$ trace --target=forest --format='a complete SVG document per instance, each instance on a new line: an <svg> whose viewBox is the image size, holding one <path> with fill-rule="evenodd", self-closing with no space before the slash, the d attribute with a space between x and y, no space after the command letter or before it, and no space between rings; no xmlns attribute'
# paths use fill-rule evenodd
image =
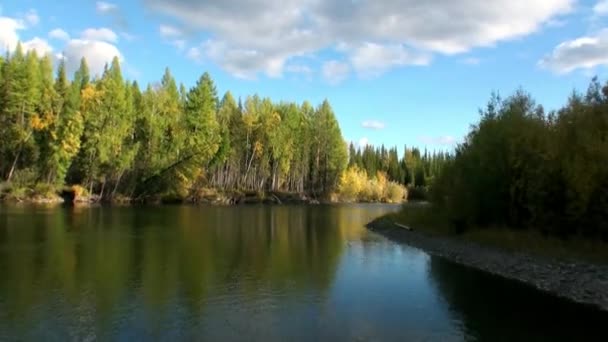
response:
<svg viewBox="0 0 608 342"><path fill-rule="evenodd" d="M471 129L465 141L456 148L455 155L443 167L432 187L432 198L437 212L444 213L454 229L461 232L476 227L509 227L522 230L526 229L561 237L578 236L608 240L608 84L602 85L595 77L584 94L574 91L562 108L547 113L531 96L521 89L505 100L494 94L484 109L480 110L480 122Z"/></svg>
<svg viewBox="0 0 608 342"><path fill-rule="evenodd" d="M100 76L91 76L84 58L74 75L67 75L65 62L61 60L55 69L52 56L38 56L35 51L25 53L20 44L14 52L0 59L0 176L3 180L0 191L3 197L20 199L53 194L68 186L102 201L160 198L194 200L210 190L297 193L320 199L333 197L348 201L403 201L407 195L406 185L411 185L413 195L426 193L427 185L435 176L448 155L405 148L400 158L396 149L347 146L330 103L326 101L315 107L308 102L298 103L279 102L253 95L240 100L227 91L220 99L210 74L204 73L190 90L175 80L168 67L160 80L141 89L138 83L124 79L118 57L108 65Z"/></svg>

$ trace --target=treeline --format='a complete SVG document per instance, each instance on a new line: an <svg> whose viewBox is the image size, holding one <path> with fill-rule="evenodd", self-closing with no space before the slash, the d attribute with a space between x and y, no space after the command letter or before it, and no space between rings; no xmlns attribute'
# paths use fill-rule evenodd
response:
<svg viewBox="0 0 608 342"><path fill-rule="evenodd" d="M450 153L443 151L429 153L426 149L422 152L417 148L412 148L404 147L403 152L400 157L397 147L393 147L388 149L383 145L379 147L368 145L362 148L357 148L351 143L349 147L349 169L353 169L349 177L352 179L357 172L363 171L368 175L373 177L379 173L386 175L388 181L403 185L408 188L408 198L414 200L427 200L427 190L440 172L445 164L449 161L451 157Z"/></svg>
<svg viewBox="0 0 608 342"><path fill-rule="evenodd" d="M584 95L574 91L563 108L547 113L526 93L519 91L504 100L494 95L485 109L481 110L481 121L469 133L465 142L456 149L455 158L447 164L434 184L433 193L435 204L442 208L459 231L475 226L505 226L523 229L534 229L560 236L580 235L608 240L608 84L602 86L595 77Z"/></svg>
<svg viewBox="0 0 608 342"><path fill-rule="evenodd" d="M135 198L168 194L185 198L204 186L228 190L287 191L322 196L335 190L339 177L348 164L348 149L330 104L326 101L316 107L307 102L300 104L282 102L278 103L253 95L242 101L236 99L228 92L219 99L213 80L206 72L191 89L186 89L183 84L179 85L167 68L161 81L141 89L137 82L125 80L116 57L99 77L91 77L85 59L70 81L63 61L54 72L51 56L38 57L34 51L25 54L19 44L14 52L0 59L0 176L11 186L45 184L56 187L65 184L78 184L107 200L119 195Z"/></svg>

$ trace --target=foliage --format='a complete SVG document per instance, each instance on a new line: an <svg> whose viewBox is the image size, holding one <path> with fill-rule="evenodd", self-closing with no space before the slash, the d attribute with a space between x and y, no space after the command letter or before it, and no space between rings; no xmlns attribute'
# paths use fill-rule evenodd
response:
<svg viewBox="0 0 608 342"><path fill-rule="evenodd" d="M356 166L367 171L368 174L373 175L380 171L386 173L389 180L408 186L410 188L425 188L432 183L442 168L452 157L449 153L442 151L436 151L430 152L426 150L422 152L417 148L411 148L405 147L402 155L400 158L396 147L386 149L384 145L374 148L371 144L361 148L357 148L351 143L349 147L349 166Z"/></svg>
<svg viewBox="0 0 608 342"><path fill-rule="evenodd" d="M585 95L574 93L563 108L546 115L542 107L536 104L529 95L520 90L504 101L494 95L485 109L481 111L481 121L471 130L465 142L457 148L454 160L445 166L433 187L433 199L454 224L464 228L468 226L505 226L534 229L561 236L578 235L608 239L608 162L608 86L601 86L595 78Z"/></svg>
<svg viewBox="0 0 608 342"><path fill-rule="evenodd" d="M397 183L393 182L388 182L386 190L386 198L387 202L394 203L398 203L402 202L408 198L408 193L407 189L403 186Z"/></svg>
<svg viewBox="0 0 608 342"><path fill-rule="evenodd" d="M407 200L407 191L404 186L395 182L389 181L387 175L378 171L375 177L369 178L366 171L358 168L357 166L351 166L342 173L338 185L338 193L341 200L347 202L360 201L379 202L400 203Z"/></svg>
<svg viewBox="0 0 608 342"><path fill-rule="evenodd" d="M325 101L315 108L309 103L279 103L254 95L237 101L228 91L219 102L214 82L208 73L204 73L190 90L177 83L167 67L159 84L150 84L142 92L138 84L124 79L118 57L108 64L100 77L91 79L86 60L82 60L79 68L70 81L64 62L60 62L54 75L50 56L38 57L34 51L26 53L20 45L0 63L0 177L18 187L33 189L38 182L59 188L63 184L77 184L105 201L127 196L142 199L153 197L167 197L182 199L196 193L197 189L209 188L263 192L276 191L307 193L315 197L327 196L334 191L339 178L348 161L348 152L338 122L329 102Z"/></svg>

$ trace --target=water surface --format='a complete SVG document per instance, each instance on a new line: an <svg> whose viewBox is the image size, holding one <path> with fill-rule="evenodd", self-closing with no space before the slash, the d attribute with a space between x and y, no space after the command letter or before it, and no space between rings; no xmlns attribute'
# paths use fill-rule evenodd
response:
<svg viewBox="0 0 608 342"><path fill-rule="evenodd" d="M341 205L337 206L273 206L195 207L191 206L87 208L52 208L0 206L0 341L138 340L297 341L331 340L380 341L499 341L544 340L549 341L608 340L608 315L549 296L514 282L494 277L429 256L420 250L396 244L366 230L363 225L369 220L398 207L383 205Z"/></svg>

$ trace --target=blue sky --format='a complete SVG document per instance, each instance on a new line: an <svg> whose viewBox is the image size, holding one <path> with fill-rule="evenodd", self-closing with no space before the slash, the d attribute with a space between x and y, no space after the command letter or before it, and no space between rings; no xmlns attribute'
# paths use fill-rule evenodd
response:
<svg viewBox="0 0 608 342"><path fill-rule="evenodd" d="M211 72L220 94L229 89L238 97L256 93L276 100L321 102L325 98L330 100L340 122L345 139L359 143L420 146L432 149L449 149L464 136L493 91L508 95L521 86L548 110L561 106L574 88L584 91L592 75L605 76L608 59L608 0L592 1L560 0L492 1L462 0L421 2L416 0L246 0L201 1L191 0L137 0L113 1L75 0L37 1L31 0L0 1L0 43L4 50L21 40L27 48L66 59L69 67L74 68L81 56L86 56L93 69L98 70L116 54L120 56L126 76L143 84L159 80L165 66L169 66L177 79L190 87L203 71Z"/></svg>

